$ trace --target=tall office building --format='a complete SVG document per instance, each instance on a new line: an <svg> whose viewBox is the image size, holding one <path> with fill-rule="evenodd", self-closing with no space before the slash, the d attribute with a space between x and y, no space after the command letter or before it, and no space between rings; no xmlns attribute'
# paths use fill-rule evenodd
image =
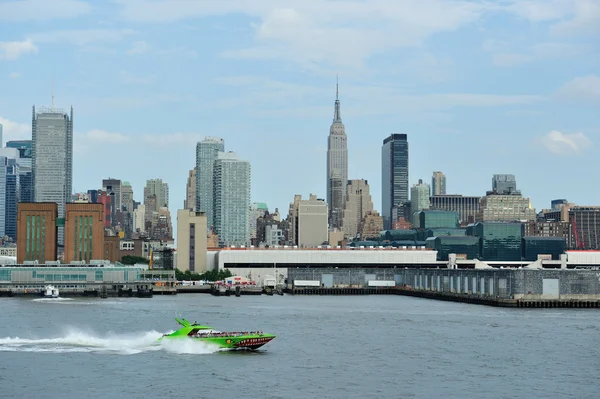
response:
<svg viewBox="0 0 600 399"><path fill-rule="evenodd" d="M121 188L121 205L123 210L129 213L133 213L134 207L134 196L133 189L131 185L128 181L123 181Z"/></svg>
<svg viewBox="0 0 600 399"><path fill-rule="evenodd" d="M121 204L123 215L123 221L124 225L123 227L126 238L130 238L133 231L133 220L134 202L135 204L133 189L131 185L128 181L123 181L121 188L121 198L122 204Z"/></svg>
<svg viewBox="0 0 600 399"><path fill-rule="evenodd" d="M38 113L33 105L32 112L32 164L33 196L35 202L52 202L58 204L58 218L64 218L65 210L65 204L70 201L72 192L73 137L73 110L71 106L70 115L60 109L41 107ZM58 244L63 245L64 228L59 227L58 234Z"/></svg>
<svg viewBox="0 0 600 399"><path fill-rule="evenodd" d="M103 215L110 217L110 226L114 228L119 225L119 220L118 220L122 213L122 184L121 180L112 178L102 179L102 189L105 193L111 197L110 206L110 215Z"/></svg>
<svg viewBox="0 0 600 399"><path fill-rule="evenodd" d="M133 231L135 232L142 233L146 232L145 217L145 204L141 204L134 210L133 215Z"/></svg>
<svg viewBox="0 0 600 399"><path fill-rule="evenodd" d="M207 137L202 141L197 143L196 150L196 211L205 212L207 217L207 229L209 230L214 224L214 213L213 206L214 202L213 179L213 170L215 161L219 152L224 152L224 139L215 137Z"/></svg>
<svg viewBox="0 0 600 399"><path fill-rule="evenodd" d="M492 181L492 192L502 195L518 195L521 193L517 189L516 180L514 175L510 174L494 174Z"/></svg>
<svg viewBox="0 0 600 399"><path fill-rule="evenodd" d="M0 156L0 238L4 238L6 234L5 230L6 224L6 199L7 177L7 156Z"/></svg>
<svg viewBox="0 0 600 399"><path fill-rule="evenodd" d="M164 207L168 208L169 204L169 188L167 183L158 178L156 179L151 179L147 180L146 185L144 189L144 197L155 196L156 198L156 202L154 205L153 211L158 211L159 208Z"/></svg>
<svg viewBox="0 0 600 399"><path fill-rule="evenodd" d="M532 206L531 202L529 198L525 198L519 193L517 196L513 191L511 195L499 194L493 194L489 193L480 199L480 207L477 219L479 221L495 221L506 222L521 221L523 222L536 220L537 216L536 210Z"/></svg>
<svg viewBox="0 0 600 399"><path fill-rule="evenodd" d="M357 179L353 180L349 180L346 187L346 199L343 217L343 231L345 236L353 238L362 230L362 223L366 216L373 211L373 204L370 193L369 185L367 180Z"/></svg>
<svg viewBox="0 0 600 399"><path fill-rule="evenodd" d="M6 148L16 149L18 152L18 157L17 161L19 169L20 201L21 202L34 202L33 191L32 166L32 140L15 140L6 142Z"/></svg>
<svg viewBox="0 0 600 399"><path fill-rule="evenodd" d="M418 184L413 185L411 189L411 209L413 226L417 226L419 221L414 219L415 214L423 210L428 210L430 205L430 189L429 185L423 183L423 179L419 179Z"/></svg>
<svg viewBox="0 0 600 399"><path fill-rule="evenodd" d="M446 193L446 176L440 171L434 171L432 176L431 195L445 195Z"/></svg>
<svg viewBox="0 0 600 399"><path fill-rule="evenodd" d="M219 238L219 243L224 246L237 245L249 245L250 240L249 225L251 171L250 162L241 160L234 152L219 152L214 163L214 221L215 231Z"/></svg>
<svg viewBox="0 0 600 399"><path fill-rule="evenodd" d="M109 195L113 196L113 200L114 206L115 211L122 211L122 183L120 179L109 178L102 180L102 189L108 193Z"/></svg>
<svg viewBox="0 0 600 399"><path fill-rule="evenodd" d="M3 236L1 237L8 236L15 242L17 238L17 223L18 205L20 197L20 178L19 165L16 159L5 158L5 208L5 222L4 224L5 228Z"/></svg>
<svg viewBox="0 0 600 399"><path fill-rule="evenodd" d="M406 134L393 134L383 140L382 153L382 214L384 221L384 229L391 229L392 223L396 220L393 220L394 209L402 207L409 199L409 147Z"/></svg>
<svg viewBox="0 0 600 399"><path fill-rule="evenodd" d="M177 269L181 271L188 271L202 273L206 271L207 246L206 223L206 215L202 212L196 212L191 209L177 210Z"/></svg>
<svg viewBox="0 0 600 399"><path fill-rule="evenodd" d="M339 95L337 83L336 85L336 96L333 122L330 128L330 133L328 138L327 159L327 202L329 209L329 214L328 221L330 227L341 227L342 223L342 217L345 201L345 193L348 176L348 162L347 139L345 128L341 118Z"/></svg>
<svg viewBox="0 0 600 399"><path fill-rule="evenodd" d="M316 247L328 242L329 238L327 222L328 206L322 199L318 199L316 195L310 194L309 199L305 200L300 199L297 203L298 207L296 211L297 219L296 223L297 235L297 245L300 247Z"/></svg>
<svg viewBox="0 0 600 399"><path fill-rule="evenodd" d="M186 186L186 198L184 201L184 209L189 210L195 210L196 204L196 168L189 171L188 179Z"/></svg>

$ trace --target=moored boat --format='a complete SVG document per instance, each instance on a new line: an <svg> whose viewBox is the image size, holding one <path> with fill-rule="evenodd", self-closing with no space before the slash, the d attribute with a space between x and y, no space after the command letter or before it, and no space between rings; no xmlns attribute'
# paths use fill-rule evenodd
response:
<svg viewBox="0 0 600 399"><path fill-rule="evenodd" d="M260 331L244 332L224 332L218 331L209 326L203 326L196 323L191 323L185 319L180 319L176 318L177 323L181 325L181 328L169 334L165 334L158 340L167 339L196 339L207 343L216 345L221 348L232 349L244 348L254 350L259 348L274 339L275 335L271 334L267 334Z"/></svg>

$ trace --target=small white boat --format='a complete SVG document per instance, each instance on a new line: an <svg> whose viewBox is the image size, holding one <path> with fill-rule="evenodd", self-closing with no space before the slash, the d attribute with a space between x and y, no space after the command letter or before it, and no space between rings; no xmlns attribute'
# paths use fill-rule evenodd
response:
<svg viewBox="0 0 600 399"><path fill-rule="evenodd" d="M45 287L44 292L44 297L47 298L58 298L59 296L59 290L55 287L51 285L49 285Z"/></svg>

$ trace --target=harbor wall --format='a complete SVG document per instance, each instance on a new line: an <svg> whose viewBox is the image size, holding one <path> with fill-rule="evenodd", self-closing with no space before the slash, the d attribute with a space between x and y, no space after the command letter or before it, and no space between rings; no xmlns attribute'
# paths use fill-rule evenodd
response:
<svg viewBox="0 0 600 399"><path fill-rule="evenodd" d="M307 268L290 268L288 272L287 287L294 290L294 281L320 281L320 288L364 288L378 285L372 281L379 280L386 282L394 279L396 287L416 291L468 296L473 297L524 300L600 300L600 271L583 270L544 269L538 270L516 269L443 269L353 268L344 269L336 268L315 269Z"/></svg>

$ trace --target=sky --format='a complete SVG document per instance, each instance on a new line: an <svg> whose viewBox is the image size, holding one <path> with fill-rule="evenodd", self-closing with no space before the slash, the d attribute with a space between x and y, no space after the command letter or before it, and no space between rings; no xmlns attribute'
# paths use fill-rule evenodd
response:
<svg viewBox="0 0 600 399"><path fill-rule="evenodd" d="M136 201L142 201L146 179L161 178L169 184L171 215L183 206L188 171L195 166L195 143L207 136L223 137L227 151L234 151L252 166L252 202L264 202L286 215L294 194L326 196L326 145L334 108L336 75L339 79L341 113L348 137L349 179L368 179L375 208L381 212L381 142L392 133L408 133L410 153L409 176L411 186L421 179L430 184L432 171L441 170L447 175L447 193L484 196L495 173L516 175L518 187L537 209L548 208L552 199L565 198L580 205L599 205L600 162L597 156L600 139L600 0L295 0L52 0L0 0L0 123L4 125L4 140L31 139L31 106L51 106L67 109L74 107L74 192L100 188L103 177L119 178L132 184Z"/></svg>

